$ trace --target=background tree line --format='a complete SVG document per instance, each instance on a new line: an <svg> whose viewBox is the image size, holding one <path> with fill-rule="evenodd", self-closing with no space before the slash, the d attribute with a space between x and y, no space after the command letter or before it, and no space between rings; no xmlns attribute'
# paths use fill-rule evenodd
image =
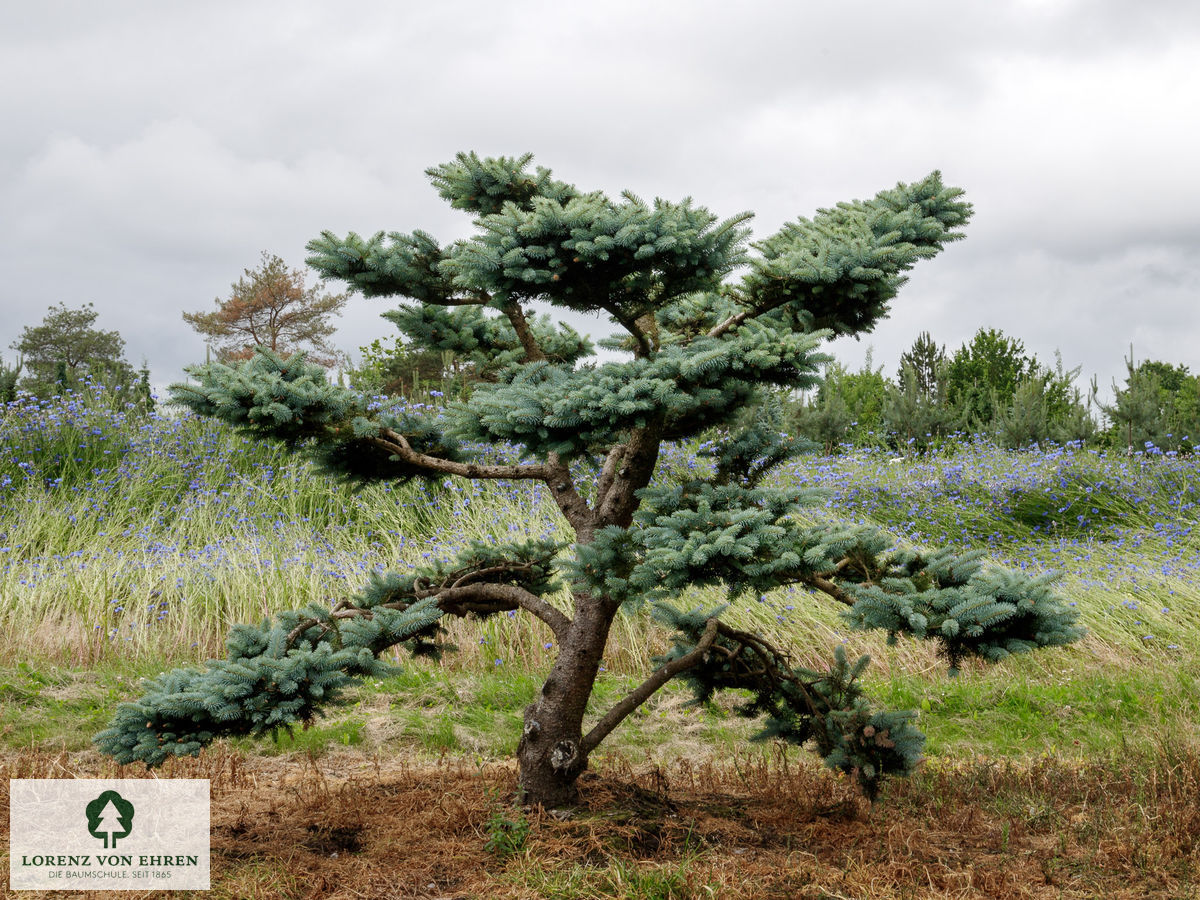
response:
<svg viewBox="0 0 1200 900"><path fill-rule="evenodd" d="M242 278L232 284L228 298L217 298L212 312L183 312L183 319L206 340L209 352L225 363L251 358L258 346L287 355L303 349L310 361L328 367L343 365L347 357L327 342L336 329L330 319L344 308L348 295L323 293L324 282L308 287L303 269L289 269L281 258L263 251L259 267L244 270ZM25 327L17 340L8 345L19 353L14 366L0 360L0 403L13 401L19 390L42 399L78 389L86 382L101 386L118 400L131 400L148 408L153 405L147 365L136 372L124 357L125 342L118 332L95 327L98 314L90 302L76 309L61 303L51 307L41 324Z"/></svg>
<svg viewBox="0 0 1200 900"><path fill-rule="evenodd" d="M1126 362L1127 374L1123 385L1115 385L1111 404L1099 403L1094 379L1085 392L1076 383L1080 369L1066 370L1058 353L1052 367L1026 352L1022 342L995 329L983 328L951 355L924 331L902 355L894 378L885 377L882 367L874 368L869 352L862 369L853 372L835 361L826 366L824 383L808 396L788 398L790 421L795 432L820 444L827 453L843 447L884 446L900 451L919 452L953 439L984 436L1010 449L1075 442L1125 449L1191 452L1200 438L1200 376L1190 374L1187 367L1153 360L1134 364L1132 351Z"/></svg>
<svg viewBox="0 0 1200 900"><path fill-rule="evenodd" d="M1076 442L1135 451L1191 452L1200 438L1200 378L1185 366L1150 359L1135 364L1131 348L1123 385L1114 384L1112 403L1099 403L1095 381L1083 388L1077 384L1080 368L1066 370L1058 353L1052 367L1025 350L1022 342L997 329L983 328L951 354L924 331L902 355L893 378L872 363L871 353L857 372L833 360L825 367L823 384L809 395L782 397L791 431L817 443L828 454L845 447L887 447L900 452L921 452L954 439L983 436L1011 449ZM343 309L348 295L322 293L323 282L306 287L304 274L264 251L259 268L247 269L212 313L183 313L183 317L225 362L248 358L257 344L284 353L305 349L310 360L328 366L345 366L347 357L327 343L335 328L330 319ZM398 310L386 315L402 332L390 342L378 340L360 350L360 365L343 369L352 386L369 393L400 395L421 401L467 397L475 384L494 381L510 350L492 323L473 309L449 314L454 320L431 322ZM85 380L106 386L120 400L152 405L148 367L135 371L124 357L124 341L117 332L95 328L97 314L90 303L74 309L61 303L51 307L41 324L26 327L10 347L19 353L13 366L0 359L0 403L13 400L19 390L43 398L78 388ZM557 334L536 318L530 323L553 354L586 339L573 332ZM471 340L440 349L437 338L439 329Z"/></svg>

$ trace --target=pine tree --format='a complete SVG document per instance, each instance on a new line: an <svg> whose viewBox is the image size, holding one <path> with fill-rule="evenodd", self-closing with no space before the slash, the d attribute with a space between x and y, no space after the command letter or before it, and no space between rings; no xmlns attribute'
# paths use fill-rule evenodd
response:
<svg viewBox="0 0 1200 900"><path fill-rule="evenodd" d="M12 402L16 398L17 382L23 365L23 361L19 356L15 366L10 368L0 359L0 404Z"/></svg>
<svg viewBox="0 0 1200 900"><path fill-rule="evenodd" d="M342 294L323 294L323 284L306 286L305 272L288 269L283 259L263 251L259 267L244 270L242 278L232 284L230 298L214 300L217 308L214 312L183 312L182 318L209 341L224 362L249 359L258 345L285 355L305 349L315 361L332 368L343 356L326 341L336 329L328 320L345 306L349 296Z"/></svg>
<svg viewBox="0 0 1200 900"><path fill-rule="evenodd" d="M905 368L910 368L915 382L915 388L924 397L937 399L940 393L945 387L945 377L943 371L948 362L944 347L937 345L928 331L922 331L909 349L901 354L897 374L897 384L903 386L906 380Z"/></svg>
<svg viewBox="0 0 1200 900"><path fill-rule="evenodd" d="M1132 453L1148 450L1192 452L1200 440L1200 376L1189 375L1187 366L1179 366L1157 361L1144 361L1134 367L1132 350L1126 361L1127 377L1123 388L1113 384L1114 403L1100 406L1110 423L1109 442Z"/></svg>
<svg viewBox="0 0 1200 900"><path fill-rule="evenodd" d="M444 395L449 391L458 396L464 383L460 378L461 368L452 352L415 348L405 345L400 338L394 338L390 347L377 337L368 345L359 347L360 364L345 371L353 387L368 393L401 396L410 399L429 400L429 390L436 390Z"/></svg>
<svg viewBox="0 0 1200 900"><path fill-rule="evenodd" d="M813 442L827 455L832 454L836 449L850 438L853 414L840 387L842 378L847 375L846 370L835 362L830 362L823 372L821 386L811 398L802 400L794 409L791 418L791 425L796 434Z"/></svg>
<svg viewBox="0 0 1200 900"><path fill-rule="evenodd" d="M872 350L868 348L863 366L856 373L835 362L829 363L824 370L821 384L812 400L796 407L793 414L795 431L823 446L828 454L845 442L859 448L884 443L883 414L890 385L882 374L882 367L872 368Z"/></svg>
<svg viewBox="0 0 1200 900"><path fill-rule="evenodd" d="M1074 387L1074 381L1080 371L1078 367L1069 371L1064 369L1060 354L1056 353L1055 369L1051 370L1035 362L1031 371L1017 387L1007 407L997 411L995 422L996 438L1002 446L1012 449L1021 449L1041 445L1047 441L1060 444L1088 441L1095 434L1095 424L1078 388Z"/></svg>
<svg viewBox="0 0 1200 900"><path fill-rule="evenodd" d="M683 609L678 601L691 587L724 587L730 602L785 585L800 585L842 607L853 625L934 640L953 668L969 656L988 660L1076 639L1075 616L1042 579L984 568L977 555L906 551L873 528L814 526L794 514L810 495L772 476L802 445L780 434L777 404L755 402L767 391L812 388L824 358L817 349L830 335L866 332L886 313L908 270L958 238L971 209L937 174L797 220L748 247L747 212L722 220L692 203L585 193L530 165L531 157L486 159L462 154L427 173L443 199L475 216L476 236L443 247L424 233L337 237L329 232L310 243L310 266L370 296L407 296L400 318L427 328L426 343L443 349L478 348L507 362L493 383L480 384L440 420L403 405L381 406L329 382L317 366L264 351L237 368L217 362L189 370L197 382L173 387L175 399L196 411L311 454L325 469L355 481L462 478L542 481L576 536L568 546L546 540L470 545L456 560L374 577L359 593L330 608L317 605L232 631L226 659L162 675L95 740L114 758L152 763L197 750L220 734L257 733L306 721L358 675L381 671L380 652L399 643L418 653L437 652L440 618L521 610L543 621L555 635L556 659L526 714L517 752L520 786L528 801L552 806L571 802L590 754L622 721L672 678L686 678L702 698L729 687L749 692L745 713L765 716L767 736L816 747L829 766L852 775L872 797L885 776L912 771L924 740L907 714L872 710L858 683L865 664L838 653L825 671L799 667L779 647L721 621L721 609ZM585 726L585 715L614 618L620 609L649 611L675 630L676 642L641 684ZM579 366L573 333L532 322L526 310L531 301L607 316L621 331L626 359ZM653 480L662 442L704 438L709 468L678 484ZM501 462L480 452L502 442L518 445L520 461Z"/></svg>
<svg viewBox="0 0 1200 900"><path fill-rule="evenodd" d="M900 384L888 386L883 415L884 426L896 450L922 452L955 434L965 426L960 411L946 403L946 384L945 367L939 367L932 389L922 383L922 376L911 364L902 366Z"/></svg>

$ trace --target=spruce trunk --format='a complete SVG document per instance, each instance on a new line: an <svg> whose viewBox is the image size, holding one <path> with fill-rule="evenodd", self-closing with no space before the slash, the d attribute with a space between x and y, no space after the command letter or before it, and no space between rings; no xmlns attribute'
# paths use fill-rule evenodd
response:
<svg viewBox="0 0 1200 900"><path fill-rule="evenodd" d="M519 789L525 802L555 808L574 802L577 797L576 779L587 768L587 752L582 748L584 715L602 659L615 609L592 596L577 594L575 598L576 615L566 635L562 637L557 658L547 679L537 697L525 710L523 733L518 747Z"/></svg>

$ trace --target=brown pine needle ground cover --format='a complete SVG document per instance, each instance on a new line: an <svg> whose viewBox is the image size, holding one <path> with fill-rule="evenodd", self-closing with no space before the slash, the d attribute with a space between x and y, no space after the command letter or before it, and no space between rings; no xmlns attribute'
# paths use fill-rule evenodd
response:
<svg viewBox="0 0 1200 900"><path fill-rule="evenodd" d="M608 758L583 780L583 805L565 815L513 806L514 768L505 763L474 765L457 756L435 763L413 757L376 757L354 750L315 756L245 756L228 748L163 767L163 776L212 779L213 890L194 897L243 898L684 898L1179 898L1200 897L1200 752L1193 748L1103 763L1048 757L1021 765L981 761L927 765L911 781L889 785L885 799L872 810L846 782L801 758L767 750L717 762L682 761L660 767ZM10 777L151 777L138 767L119 767L91 752L33 751L0 755L0 803L6 805ZM110 896L105 892L55 894L23 891L13 896ZM113 897L167 896L167 892L124 892Z"/></svg>

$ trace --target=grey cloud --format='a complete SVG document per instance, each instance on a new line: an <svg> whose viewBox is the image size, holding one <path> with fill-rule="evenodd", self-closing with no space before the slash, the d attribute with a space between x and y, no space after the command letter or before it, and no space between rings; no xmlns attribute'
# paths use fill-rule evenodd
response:
<svg viewBox="0 0 1200 900"><path fill-rule="evenodd" d="M837 351L853 363L870 343L888 372L921 329L955 348L983 324L1004 328L1048 361L1059 345L1067 365L1118 376L1131 334L1148 355L1199 366L1200 324L1190 310L1196 291L1200 132L1190 111L1200 106L1200 5L1166 0L1028 0L979 4L934 0L907 3L663 2L491 4L461 0L432 4L362 3L351 16L326 4L299 2L53 3L0 8L0 205L0 345L56 302L96 302L102 326L123 331L132 361L147 356L160 383L204 352L179 312L207 307L265 248L299 265L305 242L321 230L427 229L446 242L469 232L469 220L440 203L421 172L464 148L492 154L532 151L561 177L585 187L673 198L689 195L722 216L753 208L760 238L798 215L941 168L978 206L967 240L917 271L879 332ZM392 328L376 318L390 304L357 298L342 321L338 341L351 350Z"/></svg>

